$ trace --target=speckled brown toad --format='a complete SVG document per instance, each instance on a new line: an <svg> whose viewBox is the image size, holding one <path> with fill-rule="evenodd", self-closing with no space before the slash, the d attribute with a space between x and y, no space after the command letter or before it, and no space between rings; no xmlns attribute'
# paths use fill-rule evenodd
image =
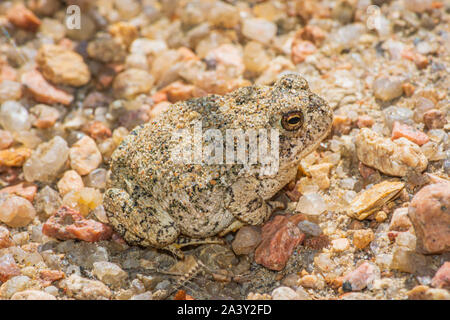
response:
<svg viewBox="0 0 450 320"><path fill-rule="evenodd" d="M326 101L310 91L306 80L295 74L289 74L284 76L272 86L254 86L244 87L224 96L212 95L176 103L152 122L136 127L124 140L112 156L111 173L104 199L104 204L111 224L129 243L166 249L183 256L179 248L188 244L209 242L208 238L234 230L245 224L257 225L266 221L273 211L273 205L269 200L295 176L300 159L316 148L329 132L332 120L332 113ZM171 157L171 151L179 142L173 139L174 132L183 128L192 128L201 121L202 130L214 129L225 137L227 129L258 130L278 130L278 171L270 175L261 175L260 164L256 164L246 171L241 163L180 164Z"/></svg>

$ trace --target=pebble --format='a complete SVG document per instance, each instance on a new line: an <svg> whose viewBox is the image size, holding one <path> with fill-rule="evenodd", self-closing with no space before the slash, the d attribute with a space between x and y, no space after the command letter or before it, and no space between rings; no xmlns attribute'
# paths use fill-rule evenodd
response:
<svg viewBox="0 0 450 320"><path fill-rule="evenodd" d="M24 290L26 291L16 292L16 293L12 295L11 300L56 300L56 298L52 295L44 291L38 290Z"/></svg>
<svg viewBox="0 0 450 320"><path fill-rule="evenodd" d="M425 97L419 96L414 99L414 107L415 105L413 117L415 121L419 123L424 121L424 115L426 112L435 108L435 103L431 100Z"/></svg>
<svg viewBox="0 0 450 320"><path fill-rule="evenodd" d="M446 261L439 269L436 273L432 279L431 285L436 288L445 289L449 290L450 288L450 262Z"/></svg>
<svg viewBox="0 0 450 320"><path fill-rule="evenodd" d="M2 103L9 100L20 100L22 96L22 87L21 83L15 81L7 80L0 81L0 103Z"/></svg>
<svg viewBox="0 0 450 320"><path fill-rule="evenodd" d="M110 238L112 234L112 230L109 226L91 219L85 219L81 214L66 206L62 206L59 210L44 223L42 230L44 235L61 240L77 239L90 242L96 242L102 240L106 240Z"/></svg>
<svg viewBox="0 0 450 320"><path fill-rule="evenodd" d="M4 282L0 288L0 293L1 297L8 299L10 299L15 293L26 290L31 284L31 279L27 276L19 275L11 278L5 282Z"/></svg>
<svg viewBox="0 0 450 320"><path fill-rule="evenodd" d="M402 124L397 121L395 121L393 126L391 138L393 140L403 137L415 143L420 146L421 146L426 143L430 140L428 136L424 133L410 126L403 124Z"/></svg>
<svg viewBox="0 0 450 320"><path fill-rule="evenodd" d="M10 237L10 233L8 229L2 226L0 226L0 249L6 248L12 246L13 244Z"/></svg>
<svg viewBox="0 0 450 320"><path fill-rule="evenodd" d="M129 299L131 300L153 300L153 294L149 291L146 292L134 295Z"/></svg>
<svg viewBox="0 0 450 320"><path fill-rule="evenodd" d="M395 199L403 189L405 185L403 182L397 181L390 181L386 180L374 185L373 185L365 190L363 190L356 196L345 210L345 211L350 217L362 220L367 218L379 210L384 205Z"/></svg>
<svg viewBox="0 0 450 320"><path fill-rule="evenodd" d="M322 30L319 26L311 25L307 25L299 30L298 30L294 37L313 42L316 46L320 46L325 39L326 35L323 29Z"/></svg>
<svg viewBox="0 0 450 320"><path fill-rule="evenodd" d="M251 72L260 73L265 70L270 62L270 58L265 51L263 44L255 41L249 41L244 48L243 59L244 64L246 69Z"/></svg>
<svg viewBox="0 0 450 320"><path fill-rule="evenodd" d="M64 287L69 297L81 300L92 300L109 299L112 294L110 289L106 285L99 281L87 279L73 273L68 279L64 281Z"/></svg>
<svg viewBox="0 0 450 320"><path fill-rule="evenodd" d="M84 177L84 182L87 187L99 189L105 189L108 175L108 171L105 169L101 168L97 168Z"/></svg>
<svg viewBox="0 0 450 320"><path fill-rule="evenodd" d="M90 81L91 75L88 67L84 62L82 57L77 53L57 45L49 44L45 44L40 47L36 59L36 61L44 77L53 83L58 84L78 87L86 84Z"/></svg>
<svg viewBox="0 0 450 320"><path fill-rule="evenodd" d="M79 212L83 217L87 216L90 212L98 207L102 202L102 195L100 191L96 189L92 188L82 187L82 188L75 190L70 191L65 195L63 199L62 204L67 206Z"/></svg>
<svg viewBox="0 0 450 320"><path fill-rule="evenodd" d="M22 4L16 4L9 10L7 12L6 16L9 21L10 22L17 27L32 32L36 32L41 24L40 20L33 12L28 9Z"/></svg>
<svg viewBox="0 0 450 320"><path fill-rule="evenodd" d="M407 207L405 208L399 208L395 210L394 210L389 226L389 230L394 231L399 231L401 232L410 230L413 226L411 221L408 215L408 209Z"/></svg>
<svg viewBox="0 0 450 320"><path fill-rule="evenodd" d="M264 19L258 18L251 18L243 21L242 28L242 32L244 36L252 40L258 41L264 44L267 44L272 41L276 34L277 30L277 26L273 23Z"/></svg>
<svg viewBox="0 0 450 320"><path fill-rule="evenodd" d="M61 206L62 200L60 197L58 192L53 189L49 186L46 186L38 192L34 203L36 211L40 214L44 214L44 217L48 217L54 214L58 209Z"/></svg>
<svg viewBox="0 0 450 320"><path fill-rule="evenodd" d="M255 251L255 262L264 266L269 269L279 271L284 268L289 258L297 246L304 240L305 236L298 228L297 225L300 221L304 220L304 215L299 214L288 217L282 216L277 216L262 227L262 241Z"/></svg>
<svg viewBox="0 0 450 320"><path fill-rule="evenodd" d="M299 200L296 207L296 211L309 215L314 216L320 215L322 213L327 210L327 205L324 200L322 196L318 193L309 193L302 195Z"/></svg>
<svg viewBox="0 0 450 320"><path fill-rule="evenodd" d="M85 133L95 140L97 141L101 141L106 139L112 136L112 132L111 131L103 122L99 121L92 121L83 126L82 130Z"/></svg>
<svg viewBox="0 0 450 320"><path fill-rule="evenodd" d="M14 139L12 135L9 131L4 130L0 130L0 150L3 150L8 148L14 143Z"/></svg>
<svg viewBox="0 0 450 320"><path fill-rule="evenodd" d="M383 101L389 101L394 99L400 97L403 93L402 85L403 81L399 79L390 77L380 77L375 80L372 87L375 97Z"/></svg>
<svg viewBox="0 0 450 320"><path fill-rule="evenodd" d="M334 252L341 252L345 251L349 248L350 244L349 240L345 238L341 238L333 240L332 239L331 244Z"/></svg>
<svg viewBox="0 0 450 320"><path fill-rule="evenodd" d="M47 281L51 283L62 279L65 277L65 273L61 271L57 270L51 270L45 269L39 271L39 276L43 281Z"/></svg>
<svg viewBox="0 0 450 320"><path fill-rule="evenodd" d="M407 292L408 298L410 300L450 300L450 293L446 290L444 289L430 288L428 286L420 285L415 287L411 290Z"/></svg>
<svg viewBox="0 0 450 320"><path fill-rule="evenodd" d="M404 4L405 9L418 13L422 13L428 10L431 10L432 8L432 4L433 4L432 0L408 0L410 1L405 1Z"/></svg>
<svg viewBox="0 0 450 320"><path fill-rule="evenodd" d="M21 167L27 160L31 155L31 150L27 148L20 147L18 148L12 148L4 150L0 150L0 166L13 167Z"/></svg>
<svg viewBox="0 0 450 320"><path fill-rule="evenodd" d="M64 173L64 174L62 178L58 181L57 186L60 194L63 196L70 192L70 191L79 190L85 187L82 179L80 175L74 170L69 170Z"/></svg>
<svg viewBox="0 0 450 320"><path fill-rule="evenodd" d="M328 176L330 171L332 167L332 163L320 163L322 164L318 164L310 166L309 165L308 171L311 175L312 179L313 182L322 190L328 189L330 185L330 180Z"/></svg>
<svg viewBox="0 0 450 320"><path fill-rule="evenodd" d="M33 114L36 118L37 119L33 121L33 126L34 126L40 129L47 129L53 127L56 122L60 116L60 112L55 108L48 106L44 104L38 104L30 109L31 114Z"/></svg>
<svg viewBox="0 0 450 320"><path fill-rule="evenodd" d="M108 285L117 288L123 286L128 276L128 274L123 270L117 264L104 261L99 262L95 262L93 265L93 273L99 280Z"/></svg>
<svg viewBox="0 0 450 320"><path fill-rule="evenodd" d="M94 40L90 41L87 47L87 52L90 58L97 60L104 63L120 63L124 61L127 55L125 46L119 38L114 38L108 34L101 33L97 35L97 36Z"/></svg>
<svg viewBox="0 0 450 320"><path fill-rule="evenodd" d="M448 226L450 225L450 183L436 183L424 187L415 195L410 204L408 214L413 224L417 238L417 251L428 254L436 254L450 251L450 234Z"/></svg>
<svg viewBox="0 0 450 320"><path fill-rule="evenodd" d="M414 121L413 118L414 112L410 109L403 107L391 106L383 110L384 121L387 126L391 131L393 127L395 122L399 122L403 124L414 125Z"/></svg>
<svg viewBox="0 0 450 320"><path fill-rule="evenodd" d="M297 64L304 62L308 56L314 54L317 50L316 46L310 41L306 40L294 40L293 44L292 42L291 55L292 63Z"/></svg>
<svg viewBox="0 0 450 320"><path fill-rule="evenodd" d="M353 234L353 242L354 246L358 249L363 249L367 247L368 247L372 240L374 240L374 234L372 230L373 229L359 229L361 230L356 230Z"/></svg>
<svg viewBox="0 0 450 320"><path fill-rule="evenodd" d="M427 159L418 145L402 137L393 141L379 135L375 132L367 128L362 128L356 137L356 153L359 160L366 165L375 168L388 175L403 177L411 170L421 172L425 170L428 164Z"/></svg>
<svg viewBox="0 0 450 320"><path fill-rule="evenodd" d="M144 70L138 69L127 69L116 76L113 83L114 96L117 98L131 99L135 98L138 94L148 94L152 88L154 83L154 78L151 74Z"/></svg>
<svg viewBox="0 0 450 320"><path fill-rule="evenodd" d="M356 124L358 128L371 127L374 123L374 119L371 117L367 115L360 115L362 116L358 116L356 123Z"/></svg>
<svg viewBox="0 0 450 320"><path fill-rule="evenodd" d="M15 276L17 276L21 274L21 270L17 264L16 263L12 254L7 253L0 256L0 282L5 282L9 279Z"/></svg>
<svg viewBox="0 0 450 320"><path fill-rule="evenodd" d="M423 114L423 120L425 124L428 129L442 129L447 124L447 120L444 113L440 110L436 109L432 109L427 111Z"/></svg>
<svg viewBox="0 0 450 320"><path fill-rule="evenodd" d="M400 246L396 246L393 248L392 259L390 268L404 272L414 274L419 273L426 268L427 262L426 258L422 255L413 251L409 248L404 247Z"/></svg>
<svg viewBox="0 0 450 320"><path fill-rule="evenodd" d="M94 140L88 136L84 136L71 147L69 151L70 164L72 169L76 170L79 174L83 176L88 174L99 166L102 162L102 156Z"/></svg>
<svg viewBox="0 0 450 320"><path fill-rule="evenodd" d="M40 144L23 166L24 176L27 181L31 182L35 181L46 182L52 182L65 166L69 155L69 149L66 141L59 136L55 136L54 138L47 142Z"/></svg>
<svg viewBox="0 0 450 320"><path fill-rule="evenodd" d="M23 227L29 224L35 218L36 212L31 202L22 197L6 194L8 195L0 196L0 221L11 227Z"/></svg>
<svg viewBox="0 0 450 320"><path fill-rule="evenodd" d="M162 89L161 92L166 94L167 98L171 103L175 103L179 101L185 100L196 97L200 97L206 95L206 92L199 88L194 85L189 85L184 83L180 81L175 81L170 84Z"/></svg>
<svg viewBox="0 0 450 320"><path fill-rule="evenodd" d="M28 111L21 103L14 101L7 101L1 104L0 111L0 123L3 128L11 133L16 133L29 130L31 127L31 123Z"/></svg>
<svg viewBox="0 0 450 320"><path fill-rule="evenodd" d="M343 277L343 287L344 291L360 291L369 286L370 287L374 281L380 278L380 271L378 267L373 264L368 262L364 262L357 268Z"/></svg>
<svg viewBox="0 0 450 320"><path fill-rule="evenodd" d="M273 300L299 300L299 298L296 292L292 289L291 288L282 286L283 287L279 287L273 290L271 294Z"/></svg>
<svg viewBox="0 0 450 320"><path fill-rule="evenodd" d="M316 224L312 222L305 220L298 222L297 226L300 230L301 231L307 235L310 236L316 237L321 235L322 234L322 230L319 225Z"/></svg>
<svg viewBox="0 0 450 320"><path fill-rule="evenodd" d="M31 202L33 202L35 196L37 191L37 186L33 184L29 183L23 183L22 181L22 183L4 188L0 190L0 194L3 193L11 194L12 195L16 195L24 198Z"/></svg>
<svg viewBox="0 0 450 320"><path fill-rule="evenodd" d="M109 26L108 31L115 39L119 39L122 44L127 48L131 45L131 44L138 36L138 31L136 27L130 23L122 21L119 21Z"/></svg>
<svg viewBox="0 0 450 320"><path fill-rule="evenodd" d="M244 255L252 253L254 251L261 241L261 232L260 228L253 226L244 226L237 232L235 238L232 243L232 247L235 254L240 255Z"/></svg>
<svg viewBox="0 0 450 320"><path fill-rule="evenodd" d="M43 76L38 70L32 70L27 72L22 75L22 83L29 91L33 96L36 101L47 104L53 104L60 103L64 105L70 105L74 98L71 94L55 87L45 80Z"/></svg>
<svg viewBox="0 0 450 320"><path fill-rule="evenodd" d="M316 287L318 283L318 279L317 276L313 275L305 275L301 277L299 281L299 284L305 288L314 288Z"/></svg>
<svg viewBox="0 0 450 320"><path fill-rule="evenodd" d="M406 248L412 251L415 251L416 247L416 236L413 234L409 232L400 232L396 235L395 240L395 244L402 247Z"/></svg>

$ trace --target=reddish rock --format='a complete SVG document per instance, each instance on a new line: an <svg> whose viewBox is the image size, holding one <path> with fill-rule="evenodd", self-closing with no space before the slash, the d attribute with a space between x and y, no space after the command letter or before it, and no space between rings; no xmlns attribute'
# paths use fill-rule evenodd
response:
<svg viewBox="0 0 450 320"><path fill-rule="evenodd" d="M33 96L35 100L44 103L49 104L60 103L64 105L69 105L73 99L72 95L62 90L58 89L45 80L45 79L40 72L36 70L31 71L27 72L22 75L22 83L30 92Z"/></svg>
<svg viewBox="0 0 450 320"><path fill-rule="evenodd" d="M348 274L343 277L343 287L344 291L360 291L366 287L376 279L380 277L379 269L372 264L368 262L364 262L357 268Z"/></svg>
<svg viewBox="0 0 450 320"><path fill-rule="evenodd" d="M7 13L7 19L18 28L24 29L29 31L36 32L39 27L41 23L40 19L34 15L34 13L21 4L19 4L12 7Z"/></svg>
<svg viewBox="0 0 450 320"><path fill-rule="evenodd" d="M306 218L302 215L298 214L288 217L279 215L267 223L262 228L262 241L255 251L255 262L264 266L269 269L279 271L283 269L294 250L304 239L305 235L298 229L297 224Z"/></svg>
<svg viewBox="0 0 450 320"><path fill-rule="evenodd" d="M429 141L429 137L424 133L412 127L405 124L399 123L401 122L396 121L393 126L391 139L394 140L403 137L415 143L420 146L428 142Z"/></svg>
<svg viewBox="0 0 450 320"><path fill-rule="evenodd" d="M5 282L12 277L16 276L21 274L20 269L17 265L12 255L10 254L5 254L1 256L0 257L0 282Z"/></svg>
<svg viewBox="0 0 450 320"><path fill-rule="evenodd" d="M83 126L82 131L97 141L105 140L106 139L112 136L112 132L111 131L105 124L100 121L92 121Z"/></svg>
<svg viewBox="0 0 450 320"><path fill-rule="evenodd" d="M444 127L446 125L447 121L445 114L440 110L436 109L433 109L426 111L423 116L423 119L425 124L428 129L440 129Z"/></svg>
<svg viewBox="0 0 450 320"><path fill-rule="evenodd" d="M86 219L78 212L66 206L62 206L53 216L51 216L43 226L42 231L46 235L61 240L77 239L89 242L94 242L102 240L106 240L110 238L112 234L112 230L109 226L91 219Z"/></svg>
<svg viewBox="0 0 450 320"><path fill-rule="evenodd" d="M442 265L436 273L432 280L431 285L436 288L450 289L450 262L448 261Z"/></svg>
<svg viewBox="0 0 450 320"><path fill-rule="evenodd" d="M22 183L12 186L7 187L0 190L0 193L6 193L16 195L24 198L30 201L32 203L37 192L37 186L31 183L26 183L22 182Z"/></svg>
<svg viewBox="0 0 450 320"><path fill-rule="evenodd" d="M167 100L173 103L183 100L185 100L196 97L200 97L206 95L206 92L199 88L195 86L190 84L186 84L180 81L175 81L161 90L161 93L165 93L167 96Z"/></svg>
<svg viewBox="0 0 450 320"><path fill-rule="evenodd" d="M65 277L65 273L61 271L57 270L53 270L46 269L39 271L39 275L42 280L47 282L47 281L51 283L52 282L60 280L64 278Z"/></svg>
<svg viewBox="0 0 450 320"><path fill-rule="evenodd" d="M413 198L409 207L408 214L413 224L417 238L417 242L416 247L419 252L427 254L433 254L446 252L450 251L450 183L437 183L422 188Z"/></svg>

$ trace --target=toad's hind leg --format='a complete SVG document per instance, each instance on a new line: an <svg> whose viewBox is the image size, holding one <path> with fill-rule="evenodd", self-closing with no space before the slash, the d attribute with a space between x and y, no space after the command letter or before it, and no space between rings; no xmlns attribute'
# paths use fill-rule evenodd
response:
<svg viewBox="0 0 450 320"><path fill-rule="evenodd" d="M109 188L104 195L104 206L110 222L114 228L125 240L131 244L161 248L168 246L176 240L179 234L179 230L169 215L150 207L142 207L135 201L130 196L125 190L116 188Z"/></svg>
<svg viewBox="0 0 450 320"><path fill-rule="evenodd" d="M180 248L183 248L189 246L196 246L206 244L224 244L225 242L224 240L218 237L198 238L191 238L182 236L178 236L174 243L172 243L169 245L162 248L162 249L170 251L172 253L178 257L178 258L183 259L184 255Z"/></svg>

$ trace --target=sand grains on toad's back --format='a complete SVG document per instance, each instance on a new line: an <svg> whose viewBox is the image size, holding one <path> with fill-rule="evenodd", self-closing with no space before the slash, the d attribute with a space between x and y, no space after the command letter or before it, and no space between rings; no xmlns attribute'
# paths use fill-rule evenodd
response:
<svg viewBox="0 0 450 320"><path fill-rule="evenodd" d="M195 121L192 130L185 128L176 130L172 135L173 147L171 151L171 158L174 163L185 164L213 165L234 164L242 164L245 171L249 171L253 165L258 163L262 165L260 169L260 176L277 174L279 167L279 131L276 129L261 129L257 130L251 129L246 130L240 129L227 129L224 137L221 131L217 129L209 128L203 132L202 121Z"/></svg>

